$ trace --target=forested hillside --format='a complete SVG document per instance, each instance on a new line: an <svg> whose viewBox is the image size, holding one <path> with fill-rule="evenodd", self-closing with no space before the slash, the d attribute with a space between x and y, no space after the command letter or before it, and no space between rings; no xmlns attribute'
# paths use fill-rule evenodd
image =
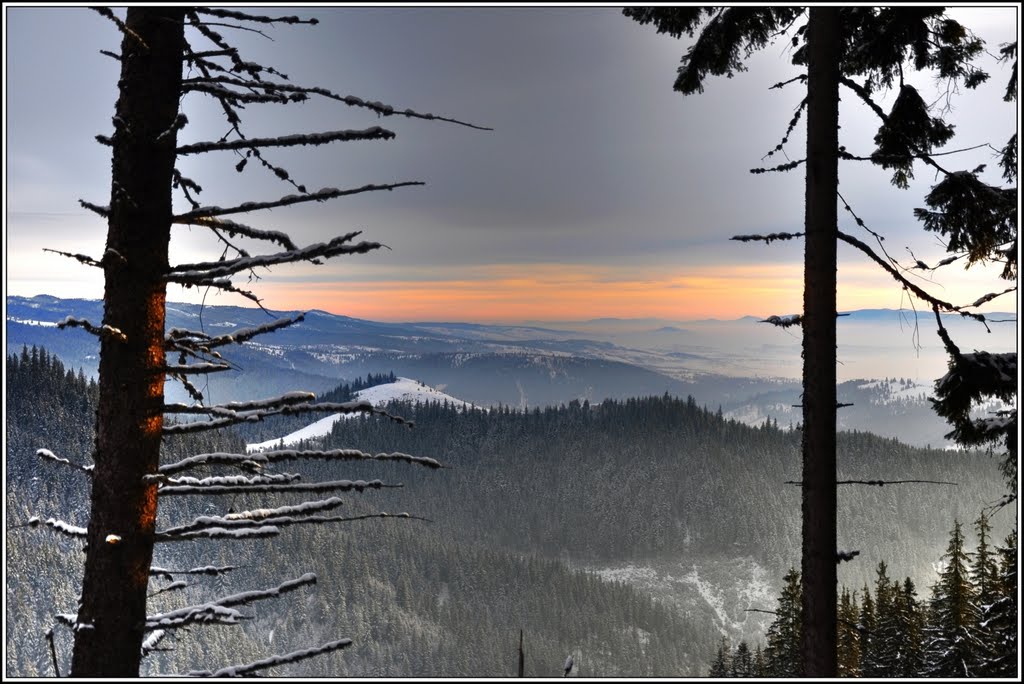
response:
<svg viewBox="0 0 1024 684"><path fill-rule="evenodd" d="M158 547L156 565L171 568L231 564L240 568L221 576L191 581L192 587L162 593L169 581L152 578L153 610L188 605L244 589L267 588L311 570L319 576L317 587L256 607L251 622L166 638L146 664L148 674L178 673L249 661L342 636L355 639L350 649L273 672L299 676L513 676L520 628L526 633L526 675L556 675L567 654L573 652L580 676L700 675L706 672L722 633L735 634L733 621L746 620L745 608L769 609L733 571L750 562L777 579L799 559L798 487L785 483L798 477L799 431L741 425L686 399L663 396L527 411L457 409L441 405L394 405L388 409L417 421L413 430L372 418L338 421L332 434L306 447L396 451L437 458L449 468L436 471L367 463L288 463L279 470L304 473L308 479L377 478L405 487L347 497L344 514L406 511L433 520L375 520L289 529L278 539L229 543L195 541ZM41 447L81 465L88 462L95 397L93 385L42 349L8 357L8 625L9 664L17 674L52 675L44 634L55 613L73 610L81 545L45 530L21 527L33 514L83 524L88 478L80 471L35 457ZM841 479L933 479L957 485L847 486L841 492L840 537L843 547L862 551L860 557L842 566L842 581L849 587L872 585L878 560L886 560L894 577L911 576L918 586L930 585L953 518L972 519L1003 490L996 464L982 455L916 449L868 434L846 433L839 438ZM165 460L210 451L244 449L244 443L294 429L294 421L277 420L236 430L167 439ZM160 507L166 525L261 504L240 496L168 497ZM621 573L601 570L624 567L669 569L685 579L688 595L653 595ZM326 397L343 401L365 385L390 379L380 376L337 387ZM65 659L71 635L59 626L55 631L59 659ZM998 539L1009 530L996 520Z"/></svg>

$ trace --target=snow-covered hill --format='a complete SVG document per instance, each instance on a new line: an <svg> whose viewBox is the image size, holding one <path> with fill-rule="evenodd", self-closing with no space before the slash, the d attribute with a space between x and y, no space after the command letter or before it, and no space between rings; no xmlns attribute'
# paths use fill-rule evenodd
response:
<svg viewBox="0 0 1024 684"><path fill-rule="evenodd" d="M399 377L396 382L379 385L358 391L353 399L368 401L375 406L382 406L392 401L419 403L444 403L461 408L476 408L473 404L456 398L413 379ZM288 446L303 440L326 435L330 433L335 423L344 417L359 414L331 414L281 438L247 445L247 452L259 451L283 445Z"/></svg>

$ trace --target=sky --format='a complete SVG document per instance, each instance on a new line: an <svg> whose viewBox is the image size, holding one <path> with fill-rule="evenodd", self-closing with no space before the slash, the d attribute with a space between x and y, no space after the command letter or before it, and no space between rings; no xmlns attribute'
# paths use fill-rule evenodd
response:
<svg viewBox="0 0 1024 684"><path fill-rule="evenodd" d="M264 136L382 126L398 133L395 139L266 152L311 189L419 180L427 185L233 217L258 228L288 231L299 244L317 243L354 230L391 248L327 263L277 266L250 286L271 310L318 309L371 320L501 322L650 317L677 320L797 313L801 305L802 243L737 243L731 235L802 230L803 172L751 175L749 169L786 160L761 158L779 142L802 94L797 86L769 91L769 85L795 76L785 40L752 55L746 73L710 79L701 95L685 96L671 90L679 62L689 45L627 19L615 7L318 7L285 11L321 20L317 26L272 25L261 35L222 28L246 59L273 66L299 83L492 127L484 132L442 122L387 118L327 100L288 105L252 105L244 111L247 135ZM102 205L109 203L110 153L92 136L111 132L119 65L98 50L117 50L121 38L114 24L84 7L37 8L5 6L4 72L5 217L4 273L7 294L100 298L100 272L42 249L101 255L106 224L77 205L80 198ZM840 168L841 191L868 226L885 235L892 256L935 262L945 254L935 235L924 232L911 213L937 179L921 166L909 190L890 187L886 171L855 161ZM958 128L950 150L988 143L1001 147L1017 126L1016 108L1000 99L1010 70L988 57L992 83L954 97L949 118ZM294 189L253 163L239 175L233 152L182 158L182 172L200 183L202 204L224 206L294 194ZM910 307L908 297L860 253L840 245L839 309ZM987 42L993 55L1020 30L1017 6L952 11ZM950 268L922 283L944 298L967 302L1001 285L990 270ZM203 95L189 94L181 106L190 119L178 143L217 139L228 129L222 113ZM841 143L857 154L869 155L877 120L850 96L841 102ZM221 249L202 228L173 227L171 262L210 261ZM959 169L990 164L989 182L999 183L992 151L982 149L945 158ZM945 90L929 74L908 76L929 102ZM804 157L802 123L784 148L790 160ZM204 293L171 285L169 300L198 301ZM209 293L207 304L250 305L235 294ZM997 300L990 309L1016 311L1012 295ZM840 228L857 233L849 216L840 215Z"/></svg>

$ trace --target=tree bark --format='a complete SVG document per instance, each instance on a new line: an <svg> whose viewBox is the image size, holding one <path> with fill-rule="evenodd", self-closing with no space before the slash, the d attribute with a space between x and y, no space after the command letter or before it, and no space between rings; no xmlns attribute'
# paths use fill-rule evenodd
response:
<svg viewBox="0 0 1024 684"><path fill-rule="evenodd" d="M144 627L148 578L152 557L157 500L155 484L145 484L142 477L157 471L163 421L165 288L172 209L171 183L175 157L176 137L173 124L178 114L184 41L184 8L132 7L127 12L113 145L112 184L105 268L104 323L123 331L126 342L104 335L101 340L96 448L84 576L76 629L71 675L75 677L138 677Z"/></svg>
<svg viewBox="0 0 1024 684"><path fill-rule="evenodd" d="M840 27L838 7L813 7L809 9L808 48L807 168L806 181L803 345L802 536L802 619L801 652L803 676L821 678L837 676L836 627L837 552L836 515L836 286L838 155L838 58Z"/></svg>

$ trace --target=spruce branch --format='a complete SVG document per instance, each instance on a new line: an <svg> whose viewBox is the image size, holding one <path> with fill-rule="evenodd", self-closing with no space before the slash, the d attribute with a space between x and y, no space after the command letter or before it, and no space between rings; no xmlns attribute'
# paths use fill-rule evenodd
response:
<svg viewBox="0 0 1024 684"><path fill-rule="evenodd" d="M43 252L48 252L74 259L86 265L101 268L104 266L103 262L87 255L67 252L48 248L43 248Z"/></svg>

